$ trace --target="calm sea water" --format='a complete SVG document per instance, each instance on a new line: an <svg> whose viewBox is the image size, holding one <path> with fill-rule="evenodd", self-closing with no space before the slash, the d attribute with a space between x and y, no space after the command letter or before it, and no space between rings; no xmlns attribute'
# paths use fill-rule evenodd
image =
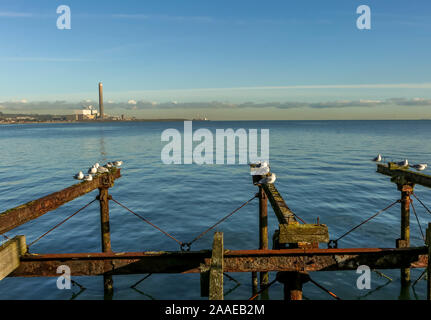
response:
<svg viewBox="0 0 431 320"><path fill-rule="evenodd" d="M122 175L110 192L120 201L183 241L188 241L248 199L256 192L256 187L252 185L248 165L164 165L159 157L164 144L159 137L165 128L176 128L182 131L183 122L134 122L128 123L97 123L0 125L0 212L66 187L74 183L72 175L94 163L120 159L124 160ZM215 132L216 128L268 128L270 132L270 161L272 171L277 174L276 185L290 207L305 220L312 223L317 217L328 226L332 240L400 197L399 193L388 177L377 174L370 159L379 153L397 161L407 158L414 162L431 162L431 121L266 121L260 122L242 121L238 122L194 122L193 128L206 127ZM35 244L30 250L35 253L100 252L99 206L95 203ZM398 270L388 270L384 273L394 279L393 283L372 272L372 290L357 290L356 285L357 274L353 271L312 273L312 277L344 299L425 299L426 281L419 281L415 288L401 294ZM114 276L114 299L201 299L199 274L185 275L168 275L152 275L136 287L140 292L129 288L146 275ZM179 250L176 243L111 202L111 234L113 251ZM340 241L339 247L393 247L400 231L399 207L394 207ZM80 289L60 290L56 289L56 278L6 278L0 282L0 299L69 299ZM254 249L258 247L258 202L256 201L241 210L216 229L224 232L225 249ZM29 243L95 197L96 190L10 232L8 236L25 234ZM72 277L86 289L76 299L103 299L102 277ZM251 294L251 275L237 273L232 275L240 284L225 299L248 299ZM325 293L308 282L304 287L304 297L311 299L332 299ZM418 226L413 215L411 221L412 245L422 245ZM211 248L213 232L193 245L194 250ZM270 299L283 299L283 287L276 283L270 290ZM416 192L426 203L431 204L431 191L418 186ZM431 218L417 205L420 222L424 228ZM269 210L269 231L271 236L277 226L275 215ZM225 278L225 292L235 287L236 283ZM416 279L423 270L412 270L412 280Z"/></svg>

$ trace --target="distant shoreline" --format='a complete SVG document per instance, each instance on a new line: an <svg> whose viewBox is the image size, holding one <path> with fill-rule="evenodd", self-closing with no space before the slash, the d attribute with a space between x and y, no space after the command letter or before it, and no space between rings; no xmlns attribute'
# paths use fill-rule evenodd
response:
<svg viewBox="0 0 431 320"><path fill-rule="evenodd" d="M3 124L51 124L49 123L55 124L59 124L82 123L106 123L129 122L171 122L190 121L192 121L188 119L135 119L131 120L60 120L38 121L0 121L0 125Z"/></svg>
<svg viewBox="0 0 431 320"><path fill-rule="evenodd" d="M114 123L147 122L181 122L185 121L202 122L224 122L255 121L294 121L333 121L431 121L431 119L349 119L345 120L339 119L324 119L320 120L312 119L300 119L292 120L288 119L284 120L223 120L203 120L181 119L135 119L131 120L63 120L41 121L0 121L0 125L23 124L62 124L85 123Z"/></svg>

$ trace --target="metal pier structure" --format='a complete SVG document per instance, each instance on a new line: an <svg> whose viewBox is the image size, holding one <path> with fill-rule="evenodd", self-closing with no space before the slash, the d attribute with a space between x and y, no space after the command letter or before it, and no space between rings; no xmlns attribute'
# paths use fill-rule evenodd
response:
<svg viewBox="0 0 431 320"><path fill-rule="evenodd" d="M377 172L391 177L391 181L396 183L401 195L401 199L350 230L346 235L390 207L400 203L401 207L400 239L396 239L395 248L338 248L338 239L330 240L327 226L318 221L314 224L307 223L295 214L287 205L274 184L259 185L256 195L237 209L203 232L191 242L181 242L143 217L120 203L109 194L109 189L114 186L114 180L121 178L121 169L112 168L109 173L100 174L92 181L78 183L60 191L0 213L0 236L29 221L37 218L76 198L98 189L98 196L88 204L32 242L27 244L25 235L19 235L9 239L0 247L0 280L6 277L58 277L57 268L62 265L70 266L72 276L103 276L103 284L105 299L112 299L114 293L113 286L113 275L172 273L199 273L201 281L201 296L221 301L224 297L223 277L235 272L246 272L251 273L252 290L250 299L267 298L269 287L276 282L284 284L284 296L286 300L302 300L302 288L304 283L309 281L328 293L334 298L339 299L337 295L321 286L310 277L310 273L321 271L355 270L361 265L366 265L371 269L401 269L401 283L406 286L410 281L410 268L424 268L427 273L427 298L431 300L431 269L429 264L431 251L431 224L428 225L424 247L410 247L410 211L415 184L431 188L431 177L390 164L377 164ZM28 247L97 200L100 207L101 251L90 253L62 253L40 254L29 252ZM180 246L179 251L137 252L113 252L111 248L109 210L109 204L113 201L177 242ZM256 198L259 200L258 206L259 224L256 228L259 232L259 249L251 248L243 250L228 250L223 244L223 233L215 231L212 249L198 251L191 251L192 243ZM269 249L268 230L268 201L278 220L278 228L272 237L272 247ZM278 272L275 280L269 283L268 272ZM260 180L263 176L251 176L254 183Z"/></svg>

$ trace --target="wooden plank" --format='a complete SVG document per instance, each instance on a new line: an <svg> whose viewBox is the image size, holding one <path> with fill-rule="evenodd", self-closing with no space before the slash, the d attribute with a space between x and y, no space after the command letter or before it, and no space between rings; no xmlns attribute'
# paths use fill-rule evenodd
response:
<svg viewBox="0 0 431 320"><path fill-rule="evenodd" d="M216 232L214 236L212 252L210 271L209 300L224 300L223 291L223 276L224 264L223 253L224 249L223 244L223 232Z"/></svg>
<svg viewBox="0 0 431 320"><path fill-rule="evenodd" d="M303 272L346 270L356 270L358 265L366 264L372 269L397 269L401 267L426 268L428 259L428 247L423 247L395 249L374 248L324 249L303 249L253 250L225 250L223 257L223 272L230 272L298 271L298 267L303 268ZM105 273L117 275L152 273L200 273L202 264L210 268L211 263L211 250L203 251L177 252L134 252L112 253L75 253L53 254L27 254L21 257L20 266L9 276L32 277L58 277L56 271L58 266L65 264L70 267L73 276L80 276L101 275Z"/></svg>
<svg viewBox="0 0 431 320"><path fill-rule="evenodd" d="M0 246L0 280L6 277L12 272L19 267L20 263L20 256L26 253L27 250L25 236L23 235L19 235L11 239L7 241L7 242Z"/></svg>
<svg viewBox="0 0 431 320"><path fill-rule="evenodd" d="M102 252L108 252L112 251L111 248L110 230L109 213L109 199L108 188L99 188L99 196L100 210L101 232L101 236Z"/></svg>
<svg viewBox="0 0 431 320"><path fill-rule="evenodd" d="M402 185L409 184L416 184L431 188L431 176L421 173L412 171L408 169L397 166L392 163L387 164L389 165L383 164L377 164L377 172L388 176L393 177L392 182Z"/></svg>
<svg viewBox="0 0 431 320"><path fill-rule="evenodd" d="M277 217L280 224L298 223L292 211L287 205L282 197L274 185L275 184L263 184L262 186L275 213Z"/></svg>
<svg viewBox="0 0 431 320"><path fill-rule="evenodd" d="M112 168L110 174L106 173L96 177L91 181L87 181L81 182L59 191L38 199L0 213L0 235L15 228L27 222L37 218L50 211L54 210L64 204L74 199L92 191L100 187L104 186L108 183L112 186L113 181L121 177L120 169Z"/></svg>
<svg viewBox="0 0 431 320"><path fill-rule="evenodd" d="M329 243L329 236L328 227L323 224L315 225L317 224L280 224L279 227L280 232L279 235L279 243L293 243L306 242L310 243L317 242Z"/></svg>

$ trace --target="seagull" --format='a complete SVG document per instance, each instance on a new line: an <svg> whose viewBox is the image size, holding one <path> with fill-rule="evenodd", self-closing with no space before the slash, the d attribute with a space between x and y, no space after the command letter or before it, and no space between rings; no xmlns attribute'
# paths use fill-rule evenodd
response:
<svg viewBox="0 0 431 320"><path fill-rule="evenodd" d="M105 167L109 168L113 167L113 163L112 162L108 162L105 166Z"/></svg>
<svg viewBox="0 0 431 320"><path fill-rule="evenodd" d="M261 179L257 184L270 184L274 183L276 179L276 176L273 172L271 175Z"/></svg>
<svg viewBox="0 0 431 320"><path fill-rule="evenodd" d="M80 172L73 177L78 180L82 180L84 177L84 175L82 171L78 171Z"/></svg>
<svg viewBox="0 0 431 320"><path fill-rule="evenodd" d="M382 158L381 154L378 154L377 157L376 157L371 161L377 162L381 162L382 160Z"/></svg>
<svg viewBox="0 0 431 320"><path fill-rule="evenodd" d="M267 162L266 161L260 162L262 161L258 161L255 165L255 167L260 168L267 167L269 166Z"/></svg>
<svg viewBox="0 0 431 320"><path fill-rule="evenodd" d="M426 169L427 168L427 164L418 164L410 166L418 171L422 171Z"/></svg>
<svg viewBox="0 0 431 320"><path fill-rule="evenodd" d="M106 173L110 171L106 168L101 166L100 166L97 168L97 172L100 173Z"/></svg>
<svg viewBox="0 0 431 320"><path fill-rule="evenodd" d="M270 168L267 166L263 166L265 167L260 167L253 171L253 175L265 175L269 173L270 172Z"/></svg>
<svg viewBox="0 0 431 320"><path fill-rule="evenodd" d="M409 165L408 161L406 158L404 161L398 162L396 164L401 167L408 167Z"/></svg>
<svg viewBox="0 0 431 320"><path fill-rule="evenodd" d="M114 164L114 166L118 167L122 165L123 163L123 161L116 161L112 164Z"/></svg>
<svg viewBox="0 0 431 320"><path fill-rule="evenodd" d="M84 178L85 181L92 181L93 179L93 177L90 173L88 176L87 174Z"/></svg>
<svg viewBox="0 0 431 320"><path fill-rule="evenodd" d="M92 166L88 171L89 174L96 174L97 172L97 168L94 166Z"/></svg>
<svg viewBox="0 0 431 320"><path fill-rule="evenodd" d="M96 163L93 165L96 169L100 167L99 163Z"/></svg>

